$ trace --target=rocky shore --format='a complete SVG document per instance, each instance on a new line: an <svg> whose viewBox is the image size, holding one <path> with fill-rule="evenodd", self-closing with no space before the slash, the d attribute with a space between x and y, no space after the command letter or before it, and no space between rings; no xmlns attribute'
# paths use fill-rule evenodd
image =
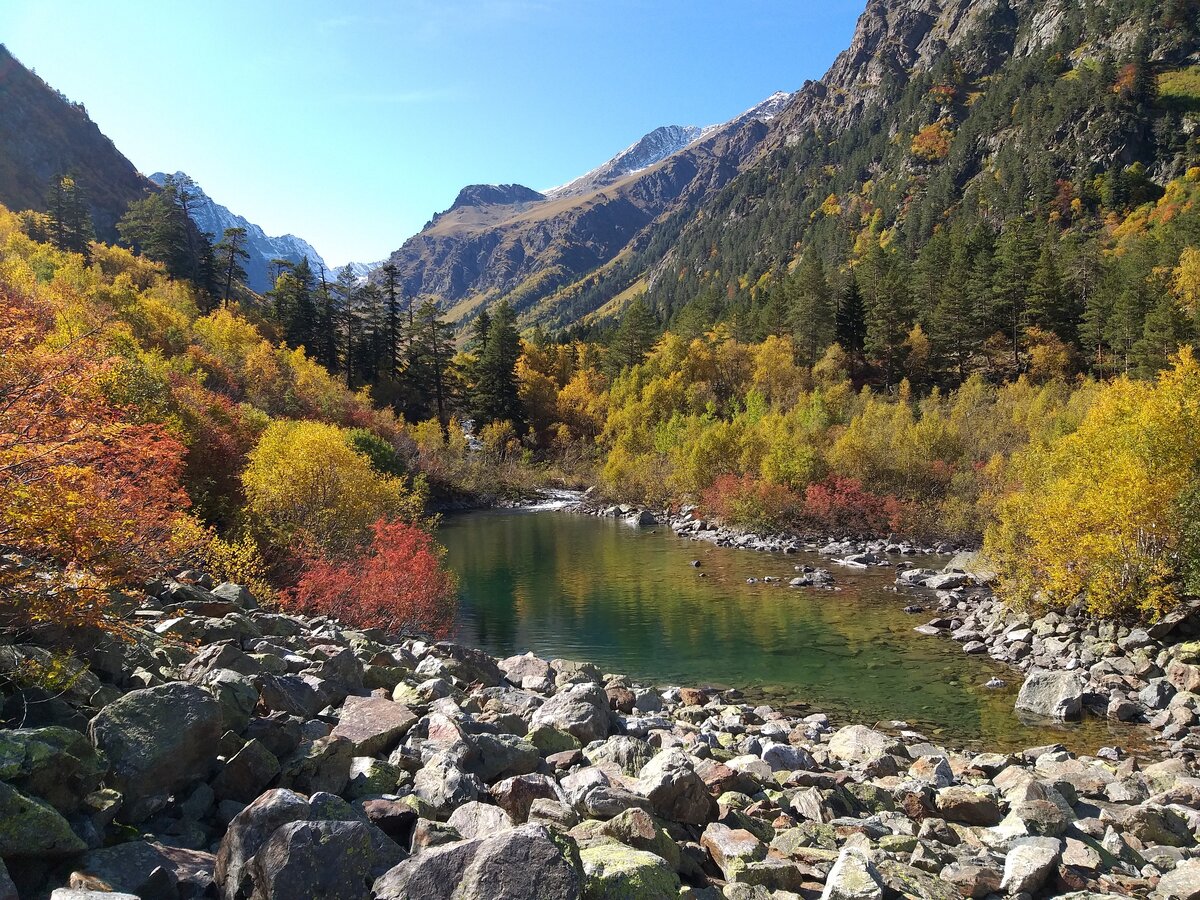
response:
<svg viewBox="0 0 1200 900"><path fill-rule="evenodd" d="M304 898L639 898L849 898L1125 895L1200 898L1200 778L1182 755L1143 765L1116 752L1077 758L1056 745L1010 754L955 752L901 726L834 725L822 713L796 717L702 689L646 687L583 663L524 655L501 660L456 643L390 642L383 635L262 609L243 588L187 573L155 585L136 612L135 640L97 640L59 692L8 690L4 714L22 711L23 727L0 731L0 898ZM43 646L6 645L0 651L7 672L48 657Z"/></svg>

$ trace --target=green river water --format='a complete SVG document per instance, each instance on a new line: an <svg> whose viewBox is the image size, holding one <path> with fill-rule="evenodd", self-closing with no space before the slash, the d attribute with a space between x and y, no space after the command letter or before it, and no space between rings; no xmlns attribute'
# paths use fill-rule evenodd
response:
<svg viewBox="0 0 1200 900"><path fill-rule="evenodd" d="M578 659L652 684L733 687L784 708L825 712L841 724L901 720L952 746L1012 750L1058 741L1078 752L1094 753L1099 746L1137 744L1135 730L1093 719L1081 725L1023 724L1012 709L1022 676L986 658L966 656L955 641L917 634L912 629L933 616L904 614L905 604L933 599L927 592L895 591L895 569L847 570L815 555L766 554L681 539L664 527L642 532L622 522L563 511L484 511L446 517L440 536L461 582L460 639L502 657L531 650L540 656ZM791 577L800 562L831 568L840 590L797 589L775 584L746 584L747 577ZM995 675L1009 683L1003 689L983 687Z"/></svg>

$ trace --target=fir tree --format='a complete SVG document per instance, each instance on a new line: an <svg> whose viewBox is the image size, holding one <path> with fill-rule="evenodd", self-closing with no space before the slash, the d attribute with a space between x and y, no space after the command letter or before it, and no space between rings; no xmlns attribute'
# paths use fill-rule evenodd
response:
<svg viewBox="0 0 1200 900"><path fill-rule="evenodd" d="M507 301L501 301L494 309L484 345L476 366L472 403L477 426L498 421L509 421L520 435L526 430L525 419L519 393L515 368L521 353L521 341L515 326L515 314Z"/></svg>

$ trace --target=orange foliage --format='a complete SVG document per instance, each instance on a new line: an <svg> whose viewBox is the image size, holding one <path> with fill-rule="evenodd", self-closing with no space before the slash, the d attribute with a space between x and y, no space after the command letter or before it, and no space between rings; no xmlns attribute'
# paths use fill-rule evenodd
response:
<svg viewBox="0 0 1200 900"><path fill-rule="evenodd" d="M438 547L430 535L416 526L405 523L380 520L373 527L374 536L367 550L338 558L310 555L302 562L301 575L295 587L282 596L284 605L296 612L333 616L356 627L382 629L392 635L423 634L439 638L449 634L455 621L457 586L454 576L443 567Z"/></svg>

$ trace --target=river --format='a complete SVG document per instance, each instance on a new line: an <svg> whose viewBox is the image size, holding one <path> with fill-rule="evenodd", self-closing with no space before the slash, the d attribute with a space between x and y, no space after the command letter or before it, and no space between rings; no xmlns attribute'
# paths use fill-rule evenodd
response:
<svg viewBox="0 0 1200 900"><path fill-rule="evenodd" d="M778 706L824 712L843 724L901 720L952 746L1015 750L1057 741L1078 752L1092 753L1105 744L1129 745L1133 730L1092 718L1081 725L1019 722L1012 707L1022 676L985 657L967 656L955 641L916 634L912 628L933 616L904 614L907 603L933 600L929 593L895 591L895 568L844 569L819 556L756 553L681 539L664 527L641 531L622 522L565 511L494 510L446 517L440 535L462 587L458 638L501 657L523 652L593 662L607 672L622 673L651 684L734 687ZM831 568L837 590L795 589L782 584L746 584L749 578L794 576L794 566L805 563ZM941 567L945 559L910 558L911 563ZM1007 681L1000 690L983 686L994 676Z"/></svg>

